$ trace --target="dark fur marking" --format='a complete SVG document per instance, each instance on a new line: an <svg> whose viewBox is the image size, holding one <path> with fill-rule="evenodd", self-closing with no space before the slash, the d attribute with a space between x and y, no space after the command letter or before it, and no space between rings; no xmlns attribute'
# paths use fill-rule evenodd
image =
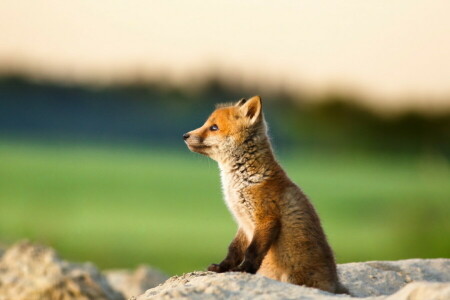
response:
<svg viewBox="0 0 450 300"><path fill-rule="evenodd" d="M239 229L235 237L228 247L228 253L225 259L219 264L212 264L208 269L209 271L218 272L225 272L237 267L241 263L244 258L244 253L248 243L247 239L245 235L241 229Z"/></svg>
<svg viewBox="0 0 450 300"><path fill-rule="evenodd" d="M281 225L278 220L271 220L264 223L264 227L256 228L254 236L250 244L245 253L244 260L238 267L231 270L245 272L254 274L259 268L265 256L272 245L276 240L279 234L281 227Z"/></svg>

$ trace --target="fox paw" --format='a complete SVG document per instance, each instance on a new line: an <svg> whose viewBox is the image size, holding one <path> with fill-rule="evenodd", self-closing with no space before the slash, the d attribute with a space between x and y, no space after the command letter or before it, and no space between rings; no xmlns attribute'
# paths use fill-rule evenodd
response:
<svg viewBox="0 0 450 300"><path fill-rule="evenodd" d="M253 274L255 274L257 270L252 264L243 262L238 266L234 268L233 268L229 271L236 272L243 272Z"/></svg>
<svg viewBox="0 0 450 300"><path fill-rule="evenodd" d="M206 269L209 271L215 272L218 273L224 272L221 268L219 264L212 264Z"/></svg>

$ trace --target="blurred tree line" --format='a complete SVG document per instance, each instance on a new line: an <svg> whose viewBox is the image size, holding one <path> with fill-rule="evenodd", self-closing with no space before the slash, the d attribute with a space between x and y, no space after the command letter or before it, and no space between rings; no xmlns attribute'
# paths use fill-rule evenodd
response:
<svg viewBox="0 0 450 300"><path fill-rule="evenodd" d="M393 115L384 115L358 104L358 100L340 94L329 94L315 100L301 95L292 95L283 90L261 93L255 88L232 85L221 79L213 76L194 89L187 87L177 87L159 82L134 81L106 86L82 85L33 80L18 74L0 77L0 137L30 137L42 140L61 139L69 141L87 140L97 142L109 142L154 143L160 145L181 145L181 134L201 125L218 102L228 102L258 94L263 97L265 110L276 144L282 148L297 147L301 149L332 151L362 151L418 154L422 153L439 154L450 159L450 111L432 115L417 111L407 111Z"/></svg>

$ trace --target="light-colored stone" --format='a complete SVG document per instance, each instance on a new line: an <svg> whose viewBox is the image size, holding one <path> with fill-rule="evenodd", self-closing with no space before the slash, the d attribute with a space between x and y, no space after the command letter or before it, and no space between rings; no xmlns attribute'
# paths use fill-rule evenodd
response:
<svg viewBox="0 0 450 300"><path fill-rule="evenodd" d="M70 300L74 299L83 300L95 299L100 300L119 300L124 299L123 295L113 290L103 275L91 264L76 264L67 262L60 259L52 249L42 246L36 245L26 242L21 242L6 250L0 259L0 300L45 300L49 299Z"/></svg>
<svg viewBox="0 0 450 300"><path fill-rule="evenodd" d="M413 282L408 284L398 292L392 295L387 297L386 300L450 300L450 283L424 282Z"/></svg>
<svg viewBox="0 0 450 300"><path fill-rule="evenodd" d="M224 273L220 274L209 272L195 272L173 277L160 286L149 290L137 298L138 300L159 299L280 299L319 300L341 300L356 299L353 297L364 297L371 300L392 300L396 299L403 300L409 299L418 300L449 299L450 279L450 259L414 259L399 261L377 261L362 263L354 263L339 265L338 269L341 281L349 290L352 296L348 295L336 295L310 288L284 283L266 278L259 275L253 275L241 273Z"/></svg>
<svg viewBox="0 0 450 300"><path fill-rule="evenodd" d="M148 290L145 294L137 298L138 300L155 299L191 299L195 300L212 299L268 299L299 299L297 300L316 299L331 300L336 298L334 295L314 289L304 287L280 282L258 275L252 275L244 273L228 273L194 272L171 278L163 284L153 289ZM342 300L352 298L344 296L340 296Z"/></svg>
<svg viewBox="0 0 450 300"><path fill-rule="evenodd" d="M353 296L361 297L389 295L394 293L407 284L413 281L420 281L443 282L450 281L450 259L408 259L410 260L390 261L374 261L355 263L351 263L338 265L338 272L340 280Z"/></svg>
<svg viewBox="0 0 450 300"><path fill-rule="evenodd" d="M60 259L52 249L25 242L21 242L5 250L0 257L0 300L87 300L91 299L108 300L120 300L141 293L136 299L142 300L153 299L257 299L340 300L360 299L371 300L450 300L450 259L417 259L398 261L376 261L338 265L338 271L341 281L352 295L337 295L310 288L284 283L266 278L262 276L242 273L229 273L195 272L170 278L164 283L143 293L144 289L153 286L166 278L164 274L148 267L143 266L134 271L108 271L105 276L91 264L80 264L70 263Z"/></svg>
<svg viewBox="0 0 450 300"><path fill-rule="evenodd" d="M109 270L104 272L109 282L115 290L119 291L123 294L128 298L133 296L137 296L143 293L148 289L152 288L162 283L168 279L168 276L162 272L158 270L148 266L143 265L138 267L135 271L123 270Z"/></svg>

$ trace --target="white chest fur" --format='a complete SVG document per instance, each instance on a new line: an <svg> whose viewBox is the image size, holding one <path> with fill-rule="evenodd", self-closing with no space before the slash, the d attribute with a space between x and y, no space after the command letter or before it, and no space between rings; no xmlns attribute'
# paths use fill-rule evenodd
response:
<svg viewBox="0 0 450 300"><path fill-rule="evenodd" d="M233 174L225 170L221 169L221 174L222 188L225 202L227 206L240 228L242 228L250 241L252 237L254 229L254 224L252 220L252 213L248 207L249 203L244 198L242 191L244 187L243 183L236 179Z"/></svg>

